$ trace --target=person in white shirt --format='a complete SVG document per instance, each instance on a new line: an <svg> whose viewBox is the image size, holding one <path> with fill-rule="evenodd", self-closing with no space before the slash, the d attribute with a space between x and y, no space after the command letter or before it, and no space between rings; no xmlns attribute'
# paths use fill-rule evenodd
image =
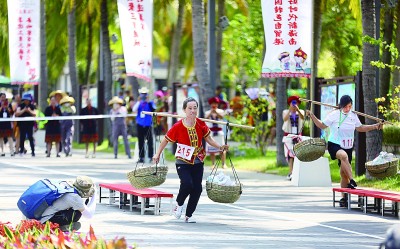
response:
<svg viewBox="0 0 400 249"><path fill-rule="evenodd" d="M297 137L302 135L301 132L303 128L304 122L304 117L305 113L304 110L300 110L299 107L300 101L299 96L290 96L287 101L289 108L283 111L282 115L284 123L283 124L282 129L284 132L284 136L282 140L284 144L284 148L285 156L287 160L289 167L289 173L287 177L288 180L291 180L295 155L293 149L295 144L299 141Z"/></svg>
<svg viewBox="0 0 400 249"><path fill-rule="evenodd" d="M95 195L96 191L95 186L90 178L86 176L79 176L73 181L66 181L59 184L66 184L67 186L75 188L76 192L74 193L67 193L62 196L58 199L50 206L44 211L40 220L41 223L48 221L59 224L61 231L78 230L82 225L77 221L83 216L87 218L92 218L95 212L96 206ZM84 202L87 201L87 204Z"/></svg>
<svg viewBox="0 0 400 249"><path fill-rule="evenodd" d="M328 143L328 151L333 161L334 160L338 159L338 163L340 168L341 182L341 188L350 188L355 189L357 185L353 178L352 173L351 160L352 162L352 153L354 141L354 131L363 132L367 132L373 130L378 130L382 128L382 124L380 123L369 125L363 125L355 113L351 112L353 101L349 95L343 95L340 100L339 104L339 108L329 113L323 121L319 120L312 112L307 111L307 113L318 128L323 129L330 128ZM343 207L346 202L346 198L342 198L340 202Z"/></svg>

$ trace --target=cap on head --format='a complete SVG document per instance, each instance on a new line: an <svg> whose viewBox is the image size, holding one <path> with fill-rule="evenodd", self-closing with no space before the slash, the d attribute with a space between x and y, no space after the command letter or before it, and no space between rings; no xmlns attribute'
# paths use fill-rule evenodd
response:
<svg viewBox="0 0 400 249"><path fill-rule="evenodd" d="M87 198L93 196L93 195L95 191L93 182L91 178L87 176L77 176L75 180L76 181L69 181L68 183L77 190L78 194L83 198Z"/></svg>
<svg viewBox="0 0 400 249"><path fill-rule="evenodd" d="M149 93L149 89L146 87L142 87L138 90L139 94L148 94Z"/></svg>
<svg viewBox="0 0 400 249"><path fill-rule="evenodd" d="M210 105L214 103L219 104L220 103L220 99L216 97L211 97L213 98L209 98L208 101L208 102Z"/></svg>
<svg viewBox="0 0 400 249"><path fill-rule="evenodd" d="M32 102L33 98L31 94L27 93L26 93L24 94L23 95L21 100L23 100L21 101L27 100L31 102Z"/></svg>
<svg viewBox="0 0 400 249"><path fill-rule="evenodd" d="M299 104L301 103L300 98L299 96L293 95L295 96L290 96L287 100L287 104L290 105L291 105L293 101L294 101L298 102L296 103Z"/></svg>

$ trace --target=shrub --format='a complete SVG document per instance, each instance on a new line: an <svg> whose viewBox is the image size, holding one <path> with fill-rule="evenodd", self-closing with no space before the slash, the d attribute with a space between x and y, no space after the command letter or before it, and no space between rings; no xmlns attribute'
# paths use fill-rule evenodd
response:
<svg viewBox="0 0 400 249"><path fill-rule="evenodd" d="M396 125L385 125L383 131L383 144L390 145L394 145L399 146L400 144L400 139L399 141L400 135L400 125L398 124Z"/></svg>
<svg viewBox="0 0 400 249"><path fill-rule="evenodd" d="M136 248L134 247L128 247L125 238L117 238L113 240L107 241L97 238L92 227L90 227L89 233L85 235L77 232L63 232L59 229L58 224L47 222L46 224L42 224L38 221L34 220L24 220L14 229L10 223L0 223L0 248L14 249L19 248L31 249L38 248L48 249L59 248L92 249L90 248L109 249L117 249Z"/></svg>

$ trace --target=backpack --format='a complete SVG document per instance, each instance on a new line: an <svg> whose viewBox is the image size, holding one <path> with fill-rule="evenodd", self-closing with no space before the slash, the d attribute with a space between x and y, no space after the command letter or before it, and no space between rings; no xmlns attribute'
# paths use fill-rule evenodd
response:
<svg viewBox="0 0 400 249"><path fill-rule="evenodd" d="M25 217L31 219L35 219L39 220L46 209L53 204L53 202L62 196L66 193L76 193L75 188L62 185L58 182L53 182L48 179L44 179L38 181L31 186L22 194L17 203L18 207Z"/></svg>

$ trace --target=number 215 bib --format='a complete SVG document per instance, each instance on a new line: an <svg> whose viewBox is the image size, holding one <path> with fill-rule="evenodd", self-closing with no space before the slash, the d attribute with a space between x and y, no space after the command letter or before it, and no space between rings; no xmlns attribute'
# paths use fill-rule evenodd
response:
<svg viewBox="0 0 400 249"><path fill-rule="evenodd" d="M178 143L177 144L177 148L175 153L175 157L180 157L187 160L191 160L193 154L195 150L195 148L193 147Z"/></svg>

